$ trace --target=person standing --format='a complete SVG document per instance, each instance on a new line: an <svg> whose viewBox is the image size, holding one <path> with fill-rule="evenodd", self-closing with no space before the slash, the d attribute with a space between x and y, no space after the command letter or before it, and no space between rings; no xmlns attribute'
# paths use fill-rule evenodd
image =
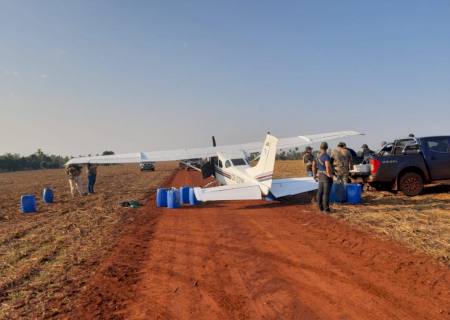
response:
<svg viewBox="0 0 450 320"><path fill-rule="evenodd" d="M306 170L307 176L309 177L313 177L313 165L314 157L312 153L312 148L309 146L308 145L305 149L304 155L303 156L303 160Z"/></svg>
<svg viewBox="0 0 450 320"><path fill-rule="evenodd" d="M83 194L81 186L82 185L81 176L81 166L72 164L66 167L66 174L68 175L69 179L69 183L72 196L73 198L75 195L77 191L80 196L84 195Z"/></svg>
<svg viewBox="0 0 450 320"><path fill-rule="evenodd" d="M97 169L96 165L93 165L89 163L87 165L87 172L88 184L88 188L87 192L90 194L94 194L94 186L96 182Z"/></svg>
<svg viewBox="0 0 450 320"><path fill-rule="evenodd" d="M362 148L361 155L361 157L363 161L365 164L369 163L369 160L370 156L374 155L374 151L373 151L369 148L367 144L363 144L361 148Z"/></svg>
<svg viewBox="0 0 450 320"><path fill-rule="evenodd" d="M350 170L352 166L352 156L350 152L346 147L346 145L344 142L341 142L337 145L337 149L333 150L332 154L333 162L335 168L336 182L344 184L348 183Z"/></svg>
<svg viewBox="0 0 450 320"><path fill-rule="evenodd" d="M317 198L318 204L320 211L327 213L331 212L329 205L329 198L333 181L333 172L331 163L331 159L327 152L328 148L328 144L326 142L322 142L320 146L320 151L316 159L314 159L312 169L313 167L313 174L315 178L319 183Z"/></svg>

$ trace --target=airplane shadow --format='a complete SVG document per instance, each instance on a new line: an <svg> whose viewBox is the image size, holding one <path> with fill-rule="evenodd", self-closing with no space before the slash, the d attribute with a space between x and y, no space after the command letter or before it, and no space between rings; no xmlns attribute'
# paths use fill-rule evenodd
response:
<svg viewBox="0 0 450 320"><path fill-rule="evenodd" d="M310 205L313 203L311 202L305 202L285 201L279 201L275 200L273 201L268 201L267 203L263 203L252 205L248 205L243 207L243 208L248 209L268 209L273 208L288 207L302 205Z"/></svg>
<svg viewBox="0 0 450 320"><path fill-rule="evenodd" d="M188 205L180 207L183 209L192 210L197 210L205 208L222 208L226 206L222 203L218 202L213 202L213 201L211 202L201 203L197 205Z"/></svg>

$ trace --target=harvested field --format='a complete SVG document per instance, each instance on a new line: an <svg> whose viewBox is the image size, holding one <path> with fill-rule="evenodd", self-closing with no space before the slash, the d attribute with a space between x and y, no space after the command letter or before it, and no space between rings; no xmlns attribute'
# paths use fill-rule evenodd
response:
<svg viewBox="0 0 450 320"><path fill-rule="evenodd" d="M108 253L120 237L122 226L133 222L134 218L141 211L134 209L121 208L119 202L134 199L146 201L153 190L172 174L175 164L160 164L155 172L140 172L136 166L113 166L99 167L96 194L72 199L64 170L46 170L0 174L0 319L9 318L46 318L63 314L72 308L72 302L79 291L96 271L97 265ZM33 193L40 199L42 190L45 186L51 186L55 193L55 204L45 205L38 201L38 214L22 215L19 210L20 194Z"/></svg>
<svg viewBox="0 0 450 320"><path fill-rule="evenodd" d="M410 248L427 253L450 267L450 186L442 185L440 186L431 186L426 188L424 194L412 198L404 196L400 193L396 194L385 192L368 191L364 193L364 203L360 205L332 205L333 211L332 216L347 221L352 224L368 228L380 234L400 242ZM276 165L276 174L280 177L288 177L304 175L305 171L302 161L278 161Z"/></svg>

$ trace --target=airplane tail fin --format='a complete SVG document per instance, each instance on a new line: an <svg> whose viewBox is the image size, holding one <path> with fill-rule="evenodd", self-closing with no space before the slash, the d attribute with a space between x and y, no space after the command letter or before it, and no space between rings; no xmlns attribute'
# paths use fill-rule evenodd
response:
<svg viewBox="0 0 450 320"><path fill-rule="evenodd" d="M259 184L264 195L266 195L269 193L272 183L272 179L277 149L277 145L278 139L272 135L268 134L266 137L259 159L258 163L252 168L248 169L248 173L256 179Z"/></svg>

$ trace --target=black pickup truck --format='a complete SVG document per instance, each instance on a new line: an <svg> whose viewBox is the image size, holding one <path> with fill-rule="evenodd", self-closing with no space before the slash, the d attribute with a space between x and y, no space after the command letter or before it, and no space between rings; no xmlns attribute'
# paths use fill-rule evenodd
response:
<svg viewBox="0 0 450 320"><path fill-rule="evenodd" d="M370 160L371 168L371 174L369 178L369 184L373 187L377 189L397 191L398 190L409 196L415 196L422 192L424 185L445 180L450 180L450 136L440 136L416 138L411 134L408 138L395 140L393 143L386 144L379 152L372 156Z"/></svg>

